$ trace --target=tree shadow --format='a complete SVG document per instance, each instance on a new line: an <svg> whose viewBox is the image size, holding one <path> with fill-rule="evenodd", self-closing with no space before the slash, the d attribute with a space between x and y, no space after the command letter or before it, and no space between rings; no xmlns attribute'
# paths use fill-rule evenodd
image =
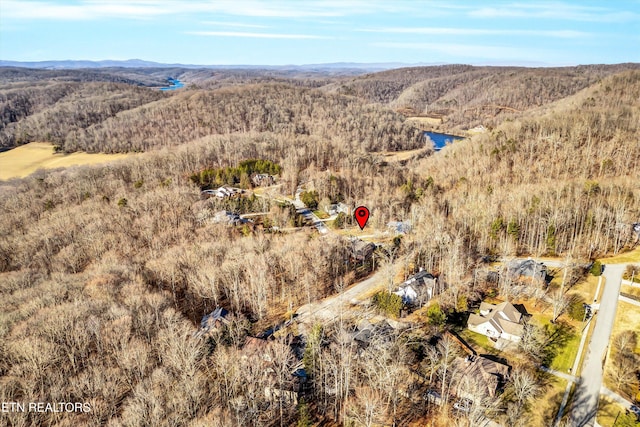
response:
<svg viewBox="0 0 640 427"><path fill-rule="evenodd" d="M562 401L564 396L564 390L553 394L547 402L549 406L544 410L542 415L543 419L549 423L548 425L553 425L555 419L557 415Z"/></svg>
<svg viewBox="0 0 640 427"><path fill-rule="evenodd" d="M515 309L523 315L521 316L529 317L531 316L528 312L524 304L514 304L514 307L517 308Z"/></svg>
<svg viewBox="0 0 640 427"><path fill-rule="evenodd" d="M480 354L479 356L492 361L498 363L509 366L510 368L509 362L506 358L498 356L499 355L489 354Z"/></svg>
<svg viewBox="0 0 640 427"><path fill-rule="evenodd" d="M454 330L458 331L467 328L467 322L469 315L469 313L465 311L453 311L447 314L447 324L451 326Z"/></svg>
<svg viewBox="0 0 640 427"><path fill-rule="evenodd" d="M568 424L575 427L585 427L591 424L591 420L596 417L598 409L598 404L593 408L589 408L589 395L584 393L578 384L572 390L563 415L562 421L572 421Z"/></svg>
<svg viewBox="0 0 640 427"><path fill-rule="evenodd" d="M564 348L569 341L573 338L575 328L565 321L561 320L551 324L546 324L544 327L544 332L546 336L546 343L543 352L542 364L546 366L550 366L552 361L559 353L560 349Z"/></svg>

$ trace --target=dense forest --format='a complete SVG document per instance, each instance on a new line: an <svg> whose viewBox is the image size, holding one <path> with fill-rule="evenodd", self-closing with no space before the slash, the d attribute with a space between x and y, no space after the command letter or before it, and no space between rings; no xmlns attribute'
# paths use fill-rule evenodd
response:
<svg viewBox="0 0 640 427"><path fill-rule="evenodd" d="M85 128L114 116L118 113L163 98L164 94L159 91L153 91L126 84L108 83L43 82L35 84L20 83L10 85L0 92L0 147L11 147L34 141L46 141L61 145L70 131Z"/></svg>
<svg viewBox="0 0 640 427"><path fill-rule="evenodd" d="M513 118L517 113L553 102L571 95L593 84L608 75L630 69L638 69L638 64L620 64L616 65L595 65L559 68L481 67L463 65L451 65L393 70L358 77L328 85L327 90L354 95L404 111L411 115L426 115L443 116L447 122L447 129L467 129L477 125L492 126L507 118Z"/></svg>
<svg viewBox="0 0 640 427"><path fill-rule="evenodd" d="M474 279L488 259L516 255L569 255L585 262L639 245L630 224L640 221L640 73L634 65L536 69L453 66L395 70L358 77L269 75L252 71L213 80L212 71L181 71L200 76L183 90L168 94L136 84L106 82L85 71L88 82L57 79L75 72L1 71L15 80L0 91L3 147L48 140L67 152L145 152L111 164L39 171L28 177L0 183L0 399L5 402L90 402L88 413L12 413L8 425L205 425L228 426L398 425L473 426L492 418L509 426L525 426L548 379L536 368L546 360L553 331L529 327L500 396L490 399L484 382L463 373L460 348L446 330L445 319L459 316L493 286L490 280ZM299 306L339 293L370 272L354 259L352 242L335 232L322 236L296 219L296 210L255 195L248 203L203 198L200 188L216 182L217 173L232 183L254 172L275 174L284 196L292 197L301 185L316 192L321 206L340 201L351 207L365 205L371 210L370 227L383 230L389 221L411 220L412 232L392 239L374 252L372 269L405 277L423 266L448 287L427 315L403 330L392 317L365 329L362 312L342 313L331 322L294 323L284 332L271 335L275 326L292 321ZM418 112L449 108L448 119L455 125L473 126L484 116L468 113L484 103L506 104L523 112L509 116L494 113L486 124L491 129L435 153L416 128L394 109L408 106ZM272 228L254 222L235 227L213 220L221 208L243 214L268 211ZM195 334L203 316L222 306L230 313L216 332L200 338ZM474 397L473 410L461 413L448 400L450 389ZM390 160L386 154L410 149L416 154L407 160ZM444 403L437 406L427 398L435 392ZM537 414L551 423L555 413ZM304 378L290 375L304 368ZM295 398L288 391L299 387Z"/></svg>

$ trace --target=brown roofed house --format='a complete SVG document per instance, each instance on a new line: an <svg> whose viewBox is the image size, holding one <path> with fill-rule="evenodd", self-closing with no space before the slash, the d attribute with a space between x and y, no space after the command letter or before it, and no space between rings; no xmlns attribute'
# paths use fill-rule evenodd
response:
<svg viewBox="0 0 640 427"><path fill-rule="evenodd" d="M460 357L455 360L456 367L455 372L457 386L455 390L457 397L474 399L472 395L465 395L463 378L476 380L478 384L484 385L489 396L494 397L508 379L510 367L509 366L481 356L470 357L470 356L465 358Z"/></svg>

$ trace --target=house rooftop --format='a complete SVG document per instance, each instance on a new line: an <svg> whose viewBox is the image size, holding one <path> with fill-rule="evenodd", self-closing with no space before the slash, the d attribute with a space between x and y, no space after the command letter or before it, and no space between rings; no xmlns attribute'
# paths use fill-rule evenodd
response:
<svg viewBox="0 0 640 427"><path fill-rule="evenodd" d="M425 270L422 270L410 277L405 281L399 285L400 289L409 285L414 285L423 286L427 284L432 285L435 280L435 278L432 274Z"/></svg>
<svg viewBox="0 0 640 427"><path fill-rule="evenodd" d="M355 259L360 260L364 260L370 256L375 250L377 246L373 243L364 241L360 239L355 238L351 240L352 255Z"/></svg>
<svg viewBox="0 0 640 427"><path fill-rule="evenodd" d="M522 315L511 303L505 302L495 305L490 303L482 302L480 306L480 315L472 313L469 317L468 322L468 326L477 326L488 321L497 331L503 331L509 334L520 336L523 332L523 327L520 323Z"/></svg>
<svg viewBox="0 0 640 427"><path fill-rule="evenodd" d="M507 270L510 276L515 278L520 277L526 277L535 278L541 280L545 280L547 271L547 269L545 265L532 259L522 260L514 259L507 264Z"/></svg>
<svg viewBox="0 0 640 427"><path fill-rule="evenodd" d="M461 378L466 376L478 378L485 385L490 396L494 396L499 388L508 377L510 368L509 366L482 356L457 358L456 363L459 369L459 374Z"/></svg>
<svg viewBox="0 0 640 427"><path fill-rule="evenodd" d="M484 317L494 317L497 313L502 318L512 322L519 323L522 315L511 303L507 302L503 302L499 304L495 305L484 302L482 302L480 306L480 313L487 312L489 313Z"/></svg>
<svg viewBox="0 0 640 427"><path fill-rule="evenodd" d="M391 221L387 223L387 227L395 231L395 233L400 234L405 234L410 232L412 228L412 226L411 221L406 220L408 221Z"/></svg>

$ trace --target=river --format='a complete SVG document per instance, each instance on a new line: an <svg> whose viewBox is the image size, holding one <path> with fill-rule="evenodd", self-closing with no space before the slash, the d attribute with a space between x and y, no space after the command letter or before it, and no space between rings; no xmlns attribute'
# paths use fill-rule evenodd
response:
<svg viewBox="0 0 640 427"><path fill-rule="evenodd" d="M177 79L175 79L171 77L170 77L166 80L169 82L169 86L165 87L161 87L160 90L165 91L176 90L184 87L184 83Z"/></svg>
<svg viewBox="0 0 640 427"><path fill-rule="evenodd" d="M465 139L461 137L448 134L426 131L423 134L424 136L429 138L432 142L435 150L438 151L443 148L449 143L452 143L456 141Z"/></svg>

